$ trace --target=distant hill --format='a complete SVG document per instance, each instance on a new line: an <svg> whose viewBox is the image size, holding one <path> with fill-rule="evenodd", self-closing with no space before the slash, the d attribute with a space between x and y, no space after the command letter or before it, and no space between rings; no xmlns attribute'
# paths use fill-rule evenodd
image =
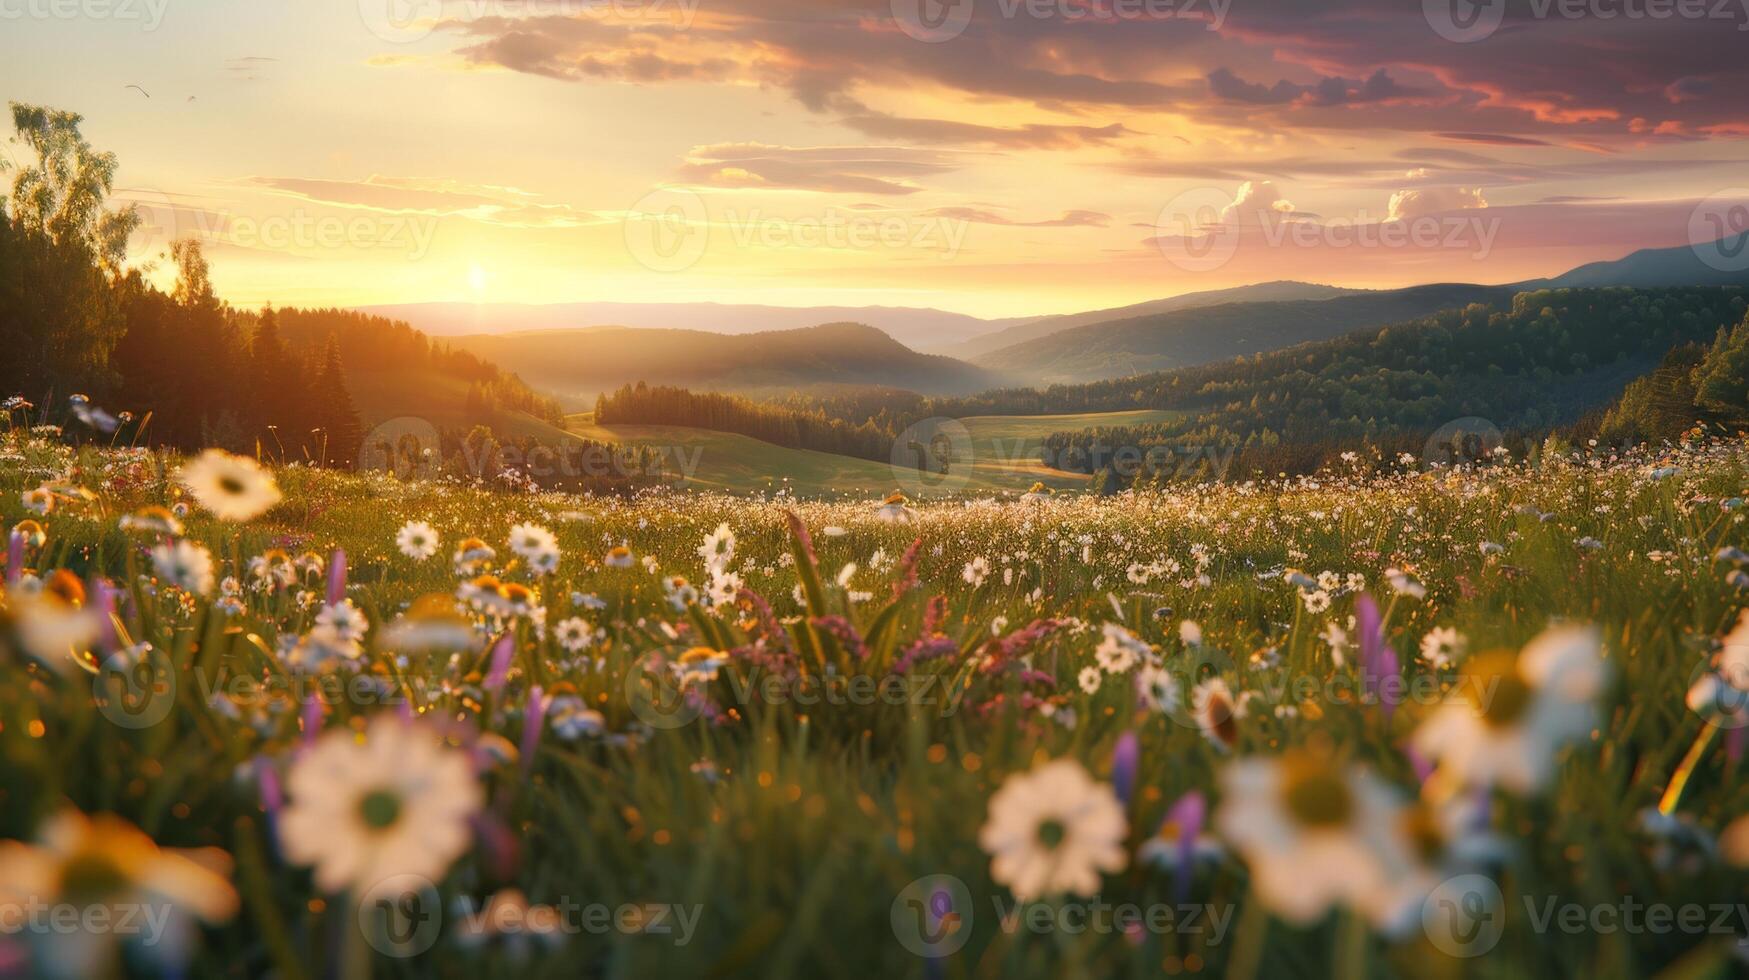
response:
<svg viewBox="0 0 1749 980"><path fill-rule="evenodd" d="M1026 378L1035 383L1075 383L1193 366L1335 337L1362 329L1419 318L1441 310L1461 308L1472 303L1507 305L1517 287L1462 284L1438 284L1378 292L1358 293L1319 300L1227 303L1073 327L978 357L973 363L997 373Z"/></svg>
<svg viewBox="0 0 1749 980"><path fill-rule="evenodd" d="M971 360L998 350L1079 326L1235 302L1265 302L1327 299L1362 291L1319 284L1282 280L1223 289L1199 291L1127 306L1031 319L981 335L957 345L938 351L950 356Z"/></svg>
<svg viewBox="0 0 1749 980"><path fill-rule="evenodd" d="M607 325L640 328L694 330L723 334L741 334L799 328L838 321L871 325L913 349L934 351L1030 318L987 320L967 315L926 308L890 307L789 307L708 303L575 303L540 305L499 303L477 304L439 302L362 307L360 311L409 322L431 336L452 336L569 329Z"/></svg>
<svg viewBox="0 0 1749 980"><path fill-rule="evenodd" d="M1574 269L1543 284L1553 288L1623 286L1646 288L1664 287L1749 285L1749 268L1732 271L1718 268L1702 260L1701 250L1686 245L1670 248L1638 250L1621 259L1591 263ZM1728 266L1742 262L1730 262L1729 258L1744 255L1749 249L1749 231L1742 235L1723 239L1710 247L1713 255L1727 260L1720 263Z"/></svg>
<svg viewBox="0 0 1749 980"><path fill-rule="evenodd" d="M638 329L618 326L455 337L448 341L453 348L470 352L516 373L526 382L577 405L592 400L596 394L636 381L759 395L785 394L807 387L880 385L933 394L967 393L999 383L999 376L952 358L917 353L874 327L853 323L833 323L799 329L730 335L691 330Z"/></svg>

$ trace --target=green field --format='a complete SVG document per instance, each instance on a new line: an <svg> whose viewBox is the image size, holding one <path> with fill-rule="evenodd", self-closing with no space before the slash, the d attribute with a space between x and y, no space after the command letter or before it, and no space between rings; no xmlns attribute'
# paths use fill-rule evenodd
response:
<svg viewBox="0 0 1749 980"><path fill-rule="evenodd" d="M172 946L49 928L0 937L0 951L26 976L541 977L1364 977L1737 976L1749 863L1749 789L1740 764L1749 627L1743 621L1749 446L1740 439L1622 456L1552 448L1535 462L1435 473L1383 463L1308 480L1018 501L1010 497L920 502L897 522L865 499L781 501L710 492L616 498L521 492L296 466L216 482L173 453L75 448L23 429L0 433L0 526L9 542L0 612L0 907L180 909L204 924ZM1038 437L1038 421L973 422L979 439ZM476 916L486 901L511 914L534 902L557 935L526 919ZM123 971L110 939L167 963ZM94 959L68 968L69 937Z"/></svg>
<svg viewBox="0 0 1749 980"><path fill-rule="evenodd" d="M809 450L789 449L744 436L689 427L650 425L596 425L590 413L568 416L567 427L572 434L596 440L663 449L666 456L689 474L686 486L739 493L787 490L804 495L881 495L901 487L913 496L926 497L943 491L968 492L1024 491L1039 481L1056 490L1078 490L1090 483L1086 475L1047 468L1038 461L1043 439L1051 433L1095 426L1135 425L1168 419L1176 413L1157 410L1056 416L980 416L962 420L969 437L969 447L955 445L954 459L968 459L967 466L950 470L951 479L923 478L880 462Z"/></svg>

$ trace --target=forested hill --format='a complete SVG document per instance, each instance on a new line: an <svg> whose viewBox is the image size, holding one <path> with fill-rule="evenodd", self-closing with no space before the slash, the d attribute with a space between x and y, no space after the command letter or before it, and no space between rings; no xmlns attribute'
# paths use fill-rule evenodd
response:
<svg viewBox="0 0 1749 980"><path fill-rule="evenodd" d="M1224 361L1235 356L1275 350L1308 341L1328 339L1368 327L1376 327L1474 303L1506 304L1515 290L1511 287L1458 284L1434 284L1387 291L1305 300L1228 303L1075 327L981 356L974 362L990 370L1045 382L1089 381Z"/></svg>
<svg viewBox="0 0 1749 980"><path fill-rule="evenodd" d="M532 384L582 403L636 381L763 395L816 386L882 385L937 394L969 393L997 383L995 376L958 360L915 352L875 328L850 322L729 336L699 331L610 327L457 337L450 342L518 373Z"/></svg>
<svg viewBox="0 0 1749 980"><path fill-rule="evenodd" d="M1242 448L1258 470L1315 465L1328 447L1408 434L1423 435L1465 416L1484 418L1501 430L1535 431L1569 423L1611 404L1631 380L1652 370L1674 346L1713 340L1720 330L1741 323L1749 306L1749 289L1738 287L1647 289L1630 288L1541 290L1517 294L1509 310L1499 311L1479 304L1380 329L1220 364L1046 392L1052 411L1112 410L1141 407L1185 410L1181 421L1123 430L1060 434L1051 440L1055 448L1096 443L1148 446L1195 443Z"/></svg>

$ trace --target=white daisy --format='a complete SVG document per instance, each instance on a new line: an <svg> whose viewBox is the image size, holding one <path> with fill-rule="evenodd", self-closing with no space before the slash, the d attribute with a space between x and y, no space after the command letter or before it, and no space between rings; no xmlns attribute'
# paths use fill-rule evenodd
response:
<svg viewBox="0 0 1749 980"><path fill-rule="evenodd" d="M1398 881L1412 865L1409 846L1402 836L1401 806L1391 789L1367 773L1341 765L1321 751L1293 750L1278 758L1250 758L1231 764L1223 774L1223 799L1214 819L1217 829L1243 854L1258 898L1280 917L1297 925L1311 925L1337 905L1355 908L1380 927L1399 924L1406 904Z"/></svg>
<svg viewBox="0 0 1749 980"><path fill-rule="evenodd" d="M1179 707L1181 695L1180 686L1170 672L1161 667L1144 664L1136 674L1135 683L1138 696L1147 708L1157 713L1171 713Z"/></svg>
<svg viewBox="0 0 1749 980"><path fill-rule="evenodd" d="M1007 886L1018 900L1027 901L1062 893L1092 897L1100 890L1100 872L1115 873L1125 868L1127 857L1124 843L1128 830L1123 808L1110 786L1095 782L1079 763L1065 759L1048 762L1029 773L1011 774L990 800L987 821L979 832L979 843L992 857L991 878Z"/></svg>
<svg viewBox="0 0 1749 980"><path fill-rule="evenodd" d="M1244 702L1235 698L1225 681L1219 677L1211 677L1196 686L1192 692L1192 715L1199 729L1208 741L1220 750L1229 751L1236 746L1240 732L1238 722L1245 717L1246 709Z"/></svg>
<svg viewBox="0 0 1749 980"><path fill-rule="evenodd" d="M279 502L281 494L272 475L255 460L210 448L181 467L176 478L201 505L221 520L235 522L252 520Z"/></svg>
<svg viewBox="0 0 1749 980"><path fill-rule="evenodd" d="M1089 666L1082 669L1078 674L1078 684L1085 693L1090 695L1096 693L1102 685L1104 674L1098 667Z"/></svg>
<svg viewBox="0 0 1749 980"><path fill-rule="evenodd" d="M202 546L183 540L156 546L150 554L155 574L167 584L191 593L204 596L212 592L215 583L214 564L210 553Z"/></svg>
<svg viewBox="0 0 1749 980"><path fill-rule="evenodd" d="M575 654L587 649L593 641L593 629L582 618L570 617L559 622L554 628L554 637L559 646L571 653Z"/></svg>
<svg viewBox="0 0 1749 980"><path fill-rule="evenodd" d="M531 523L520 523L511 528L509 534L509 545L512 551L525 559L529 559L544 552L559 552L558 544L555 536L547 529Z"/></svg>
<svg viewBox="0 0 1749 980"><path fill-rule="evenodd" d="M356 644L362 642L369 625L364 613L355 606L350 599L342 599L338 604L325 604L315 618L317 626L331 631L334 637L344 643Z"/></svg>
<svg viewBox="0 0 1749 980"><path fill-rule="evenodd" d="M1106 672L1114 674L1126 672L1139 661L1153 658L1153 649L1120 624L1108 622L1102 627L1104 638L1094 652L1097 661Z"/></svg>
<svg viewBox="0 0 1749 980"><path fill-rule="evenodd" d="M408 521L397 531L396 542L401 553L408 558L418 561L424 561L435 555L439 548L439 538L435 530L429 523L422 521Z"/></svg>
<svg viewBox="0 0 1749 980"><path fill-rule="evenodd" d="M315 883L321 890L335 894L351 888L368 889L394 876L411 875L439 882L453 862L469 848L471 820L482 804L482 793L467 754L446 747L433 730L383 714L372 721L362 739L347 729L326 734L293 763L286 782L290 798L279 819L282 852L292 864L314 866Z"/></svg>
<svg viewBox="0 0 1749 980"><path fill-rule="evenodd" d="M1461 786L1501 785L1517 792L1535 791L1553 774L1556 751L1568 742L1584 737L1595 724L1594 701L1601 692L1607 675L1595 629L1569 626L1548 629L1517 654L1506 651L1477 654L1465 661L1460 679L1450 696L1417 730L1412 739L1417 750L1439 763L1441 777Z"/></svg>
<svg viewBox="0 0 1749 980"><path fill-rule="evenodd" d="M1420 646L1421 656L1429 665L1437 669L1447 669L1461 658L1467 647L1467 640L1452 627L1440 627L1432 630L1423 637Z"/></svg>

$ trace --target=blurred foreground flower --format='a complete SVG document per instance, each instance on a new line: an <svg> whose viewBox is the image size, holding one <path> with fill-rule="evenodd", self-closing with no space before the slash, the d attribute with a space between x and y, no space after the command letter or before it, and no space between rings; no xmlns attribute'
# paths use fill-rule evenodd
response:
<svg viewBox="0 0 1749 980"><path fill-rule="evenodd" d="M1424 756L1439 763L1438 777L1450 788L1500 785L1519 793L1535 791L1552 775L1557 750L1567 743L1585 736L1595 724L1595 700L1602 694L1606 673L1596 629L1567 626L1547 629L1520 652L1496 651L1474 655L1463 664L1458 684L1449 697L1415 733L1413 746Z"/></svg>
<svg viewBox="0 0 1749 980"><path fill-rule="evenodd" d="M333 894L354 886L364 890L395 876L416 875L437 882L470 846L470 820L481 806L483 795L466 754L446 747L433 731L419 723L382 715L373 720L362 736L346 729L327 733L292 765L286 782L291 798L279 821L284 854L291 863L314 866L317 886Z"/></svg>
<svg viewBox="0 0 1749 980"><path fill-rule="evenodd" d="M279 502L281 495L272 474L254 460L215 449L209 449L182 466L177 479L195 498L197 502L221 520L235 522L253 520Z"/></svg>
<svg viewBox="0 0 1749 980"><path fill-rule="evenodd" d="M127 821L106 814L91 818L69 807L46 821L36 845L0 840L0 910L9 922L19 922L29 931L41 976L92 977L108 973L116 939L129 939L173 974L181 970L193 937L189 915L214 923L231 919L238 909L238 896L229 881L230 859L223 851L211 848L183 851L164 849ZM65 930L63 908L77 910L78 930ZM29 911L56 910L39 928L28 917Z"/></svg>
<svg viewBox="0 0 1749 980"><path fill-rule="evenodd" d="M1128 829L1122 806L1110 786L1095 782L1079 763L1064 758L1042 765L1031 772L1012 774L990 800L988 819L980 831L979 843L992 857L992 879L1008 886L1018 900L1027 901L1063 892L1092 897L1100 890L1100 872L1120 872L1128 862L1124 844Z"/></svg>

